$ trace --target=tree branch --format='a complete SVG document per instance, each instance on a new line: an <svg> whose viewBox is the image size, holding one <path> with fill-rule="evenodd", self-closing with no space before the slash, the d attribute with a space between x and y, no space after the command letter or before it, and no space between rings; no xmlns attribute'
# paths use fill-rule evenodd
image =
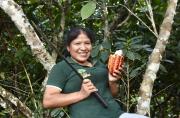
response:
<svg viewBox="0 0 180 118"><path fill-rule="evenodd" d="M37 58L47 71L49 72L55 63L55 58L54 60L46 50L43 44L36 33L31 25L23 12L22 8L12 0L0 0L0 7L10 16L12 20L15 24L16 26L24 36L26 40L28 45L30 45L33 55L37 57Z"/></svg>
<svg viewBox="0 0 180 118"><path fill-rule="evenodd" d="M135 14L128 8L124 5L120 4L122 6L125 8L135 17L146 27L147 27L149 31L153 33L155 37L156 36L158 39L158 36L149 26L148 27L144 21L143 21Z"/></svg>
<svg viewBox="0 0 180 118"><path fill-rule="evenodd" d="M118 15L117 16L111 24L110 25L110 29L109 27L111 33L114 29L115 29L121 26L125 23L127 22L131 15L131 14L129 11L127 16L127 12L126 14L127 10L123 9L125 8L120 8L118 11ZM132 9L130 10L134 9L134 7L136 3L135 1L132 6Z"/></svg>
<svg viewBox="0 0 180 118"><path fill-rule="evenodd" d="M156 75L159 69L161 58L162 60L162 54L164 53L166 45L167 45L168 39L170 35L171 30L174 16L176 12L175 12L178 0L169 0L169 4L165 14L165 17L162 24L161 23L160 31L155 47L149 58L149 62L146 69L145 73L143 77L143 81L140 88L140 92L138 100L137 109L137 113L142 114L144 115L148 113L150 114L150 101L151 101L153 85L156 78Z"/></svg>
<svg viewBox="0 0 180 118"><path fill-rule="evenodd" d="M9 92L4 89L4 88L0 86L0 94L3 98L3 100L7 100L10 101L11 105L12 104L22 112L20 113L24 113L22 114L29 118L32 117L32 113L30 109L27 107L26 106L26 105L22 103L19 99ZM5 104L7 104L6 101Z"/></svg>

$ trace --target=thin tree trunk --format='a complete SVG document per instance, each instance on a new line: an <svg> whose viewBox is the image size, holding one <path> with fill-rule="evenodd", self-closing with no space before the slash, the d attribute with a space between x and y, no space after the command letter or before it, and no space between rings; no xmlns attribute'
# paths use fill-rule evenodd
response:
<svg viewBox="0 0 180 118"><path fill-rule="evenodd" d="M22 8L16 3L12 0L0 0L0 6L4 11L5 12L10 16L13 22L14 22L16 26L19 30L24 36L26 40L28 45L30 45L32 52L35 57L37 57L40 62L48 72L51 70L52 66L54 66L55 62L55 58L54 60L46 50L43 44L36 33L31 25L23 12Z"/></svg>
<svg viewBox="0 0 180 118"><path fill-rule="evenodd" d="M167 45L171 30L174 16L176 12L175 12L178 0L169 0L168 8L167 8L166 12L165 17L161 26L160 29L159 35L154 49L149 58L149 62L146 69L145 73L143 77L143 81L140 88L140 92L138 100L137 109L137 113L140 114L144 115L148 113L150 116L150 104L152 93L153 85L156 78L156 75L159 69L161 59Z"/></svg>
<svg viewBox="0 0 180 118"><path fill-rule="evenodd" d="M4 108L4 109L7 108L7 103L4 102L4 100L2 99L2 96L0 96L0 105L1 107ZM0 89L0 91L3 91L2 89ZM1 87L0 87L1 88Z"/></svg>
<svg viewBox="0 0 180 118"><path fill-rule="evenodd" d="M29 118L33 117L32 116L32 113L30 109L24 104L16 97L12 94L4 89L4 88L0 86L0 95L3 99L0 100L6 99L5 100L5 101L9 101L12 105L16 106L18 110L20 110L21 113L25 116ZM2 104L4 108L6 108L8 103L4 103L3 105L1 100L1 106Z"/></svg>
<svg viewBox="0 0 180 118"><path fill-rule="evenodd" d="M54 60L46 50L43 44L39 38L31 25L23 12L22 8L16 3L12 0L0 0L0 8L11 17L12 21L14 22L16 26L19 30L24 36L27 42L27 43L31 48L33 55L37 58L47 71L49 73L51 69L55 64L55 58ZM0 89L1 95L3 98L5 103L6 99L7 100L17 107L26 117L31 117L32 115L32 113L30 109L17 98L12 94L8 92L4 89L1 86ZM44 83L46 83L45 81Z"/></svg>

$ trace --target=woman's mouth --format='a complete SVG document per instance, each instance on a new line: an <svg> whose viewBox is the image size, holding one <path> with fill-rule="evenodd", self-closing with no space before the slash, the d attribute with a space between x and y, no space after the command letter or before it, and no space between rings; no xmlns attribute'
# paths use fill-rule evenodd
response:
<svg viewBox="0 0 180 118"><path fill-rule="evenodd" d="M86 52L82 52L78 54L81 56L87 56L89 54Z"/></svg>

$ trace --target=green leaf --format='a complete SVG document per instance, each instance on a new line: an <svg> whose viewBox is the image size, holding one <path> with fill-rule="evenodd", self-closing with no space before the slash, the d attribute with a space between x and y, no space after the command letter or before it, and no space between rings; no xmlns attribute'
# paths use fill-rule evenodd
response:
<svg viewBox="0 0 180 118"><path fill-rule="evenodd" d="M105 50L101 52L101 60L104 62L106 62L109 56L109 51L107 50Z"/></svg>
<svg viewBox="0 0 180 118"><path fill-rule="evenodd" d="M124 46L123 42L115 42L114 47L115 45L116 49L123 49L124 47Z"/></svg>
<svg viewBox="0 0 180 118"><path fill-rule="evenodd" d="M111 47L111 44L109 40L105 40L105 42L104 40L102 44L103 48L108 49L112 48Z"/></svg>
<svg viewBox="0 0 180 118"><path fill-rule="evenodd" d="M0 79L5 79L5 73L4 72L0 72Z"/></svg>
<svg viewBox="0 0 180 118"><path fill-rule="evenodd" d="M61 111L59 108L54 109L52 110L50 115L52 116L50 117L55 117L59 115Z"/></svg>
<svg viewBox="0 0 180 118"><path fill-rule="evenodd" d="M82 20L86 19L91 16L94 12L96 8L96 2L92 1L90 1L85 5L83 6L81 10L81 14Z"/></svg>
<svg viewBox="0 0 180 118"><path fill-rule="evenodd" d="M134 61L135 59L135 54L133 52L129 51L126 53L126 55L128 58L129 59Z"/></svg>
<svg viewBox="0 0 180 118"><path fill-rule="evenodd" d="M132 72L130 74L130 78L133 78L139 75L139 71L143 68L139 67L137 68L132 70Z"/></svg>
<svg viewBox="0 0 180 118"><path fill-rule="evenodd" d="M128 59L133 60L133 61L137 59L137 60L141 60L141 55L135 52L129 51L128 52L127 50L126 55L128 58Z"/></svg>
<svg viewBox="0 0 180 118"><path fill-rule="evenodd" d="M60 14L57 14L55 18L55 21L54 21L56 28L59 28L60 26L60 22L61 18Z"/></svg>
<svg viewBox="0 0 180 118"><path fill-rule="evenodd" d="M140 60L141 60L141 55L137 53L134 53L135 59Z"/></svg>
<svg viewBox="0 0 180 118"><path fill-rule="evenodd" d="M98 56L100 50L100 46L102 45L98 45L94 47L92 51L91 56L94 57Z"/></svg>
<svg viewBox="0 0 180 118"><path fill-rule="evenodd" d="M161 70L166 73L168 73L167 69L166 68L166 67L161 64L160 65L160 70Z"/></svg>
<svg viewBox="0 0 180 118"><path fill-rule="evenodd" d="M17 50L16 54L15 52L15 57L21 59L25 56L28 50L26 47L21 48L23 49Z"/></svg>
<svg viewBox="0 0 180 118"><path fill-rule="evenodd" d="M28 3L33 4L38 2L38 0L28 0Z"/></svg>

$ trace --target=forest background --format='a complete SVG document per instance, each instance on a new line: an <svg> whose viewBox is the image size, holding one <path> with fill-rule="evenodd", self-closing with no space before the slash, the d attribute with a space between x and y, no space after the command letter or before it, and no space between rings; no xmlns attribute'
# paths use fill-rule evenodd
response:
<svg viewBox="0 0 180 118"><path fill-rule="evenodd" d="M180 42L179 38L180 34L180 4L175 0L100 0L94 1L72 0L15 0L15 3L10 0L0 0L0 32L0 117L34 117L38 118L45 117L57 117L68 118L68 110L65 108L52 109L52 110L43 109L42 104L42 96L44 87L50 70L55 63L61 60L61 54L65 49L63 42L69 29L78 25L92 29L96 37L96 41L93 47L92 57L101 61L107 64L109 54L113 53L118 49L122 49L125 57L125 66L123 72L123 78L120 82L120 92L117 99L124 111L131 112L136 112L140 114L146 114L154 118L178 118L180 114L180 85L179 81L180 77ZM168 19L166 23L166 18Z"/></svg>

